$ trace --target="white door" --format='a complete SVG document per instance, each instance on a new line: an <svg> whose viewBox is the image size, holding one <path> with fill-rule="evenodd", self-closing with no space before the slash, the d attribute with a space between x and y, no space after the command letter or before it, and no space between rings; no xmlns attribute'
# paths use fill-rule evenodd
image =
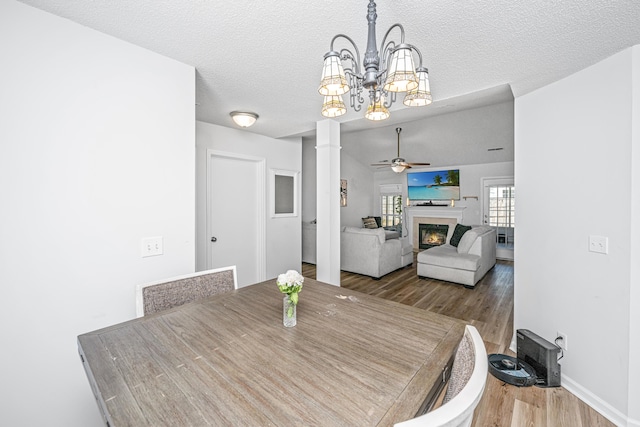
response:
<svg viewBox="0 0 640 427"><path fill-rule="evenodd" d="M208 240L208 269L233 265L237 267L238 287L260 282L264 279L264 160L245 157L209 150L208 155L208 216L207 220Z"/></svg>
<svg viewBox="0 0 640 427"><path fill-rule="evenodd" d="M503 178L485 178L482 180L483 186L483 223L491 226L496 229L497 236L496 249L496 256L501 259L514 260L515 228L515 190L513 177L505 177Z"/></svg>

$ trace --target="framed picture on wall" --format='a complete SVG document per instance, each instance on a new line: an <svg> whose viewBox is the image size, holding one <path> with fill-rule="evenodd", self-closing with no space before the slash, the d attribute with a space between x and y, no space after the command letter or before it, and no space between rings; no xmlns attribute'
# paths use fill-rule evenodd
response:
<svg viewBox="0 0 640 427"><path fill-rule="evenodd" d="M340 206L343 207L347 206L347 180L345 179L341 179L340 182Z"/></svg>

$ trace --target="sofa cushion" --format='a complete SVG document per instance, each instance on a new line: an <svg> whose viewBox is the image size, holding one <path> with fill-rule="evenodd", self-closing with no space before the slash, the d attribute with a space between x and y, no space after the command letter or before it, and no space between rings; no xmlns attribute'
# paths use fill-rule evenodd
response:
<svg viewBox="0 0 640 427"><path fill-rule="evenodd" d="M401 249L401 255L408 255L413 253L413 245L407 241L402 241L401 244L402 244Z"/></svg>
<svg viewBox="0 0 640 427"><path fill-rule="evenodd" d="M434 247L421 252L418 254L417 259L418 263L433 265L437 265L437 266L462 270L475 271L480 267L480 257L476 255L464 254L460 254L455 247L446 244L440 246Z"/></svg>
<svg viewBox="0 0 640 427"><path fill-rule="evenodd" d="M484 234L485 231L478 227L479 228L473 228L465 233L460 240L457 249L459 254L467 254L478 237L479 235Z"/></svg>
<svg viewBox="0 0 640 427"><path fill-rule="evenodd" d="M385 232L386 240L393 239L397 239L400 237L400 233L398 231L390 230L386 230L385 228Z"/></svg>
<svg viewBox="0 0 640 427"><path fill-rule="evenodd" d="M472 226L472 230L473 228L478 234L479 235L483 234L492 230L494 230L494 228L490 226L486 225L479 225L475 226Z"/></svg>
<svg viewBox="0 0 640 427"><path fill-rule="evenodd" d="M367 218L362 218L363 226L364 228L371 229L379 228L374 218L369 217Z"/></svg>
<svg viewBox="0 0 640 427"><path fill-rule="evenodd" d="M470 230L463 235L457 247L457 252L460 254L467 254L475 241L479 235L477 233Z"/></svg>
<svg viewBox="0 0 640 427"><path fill-rule="evenodd" d="M465 226L461 224L456 224L454 231L449 243L453 246L457 247L460 241L460 240L467 231L472 229L472 227L470 226Z"/></svg>
<svg viewBox="0 0 640 427"><path fill-rule="evenodd" d="M472 229L466 232L462 237L458 245L458 252L464 254L468 253L474 243L478 237L484 234L493 230L493 228L489 226L485 225L481 225L477 226L472 226Z"/></svg>
<svg viewBox="0 0 640 427"><path fill-rule="evenodd" d="M370 235L376 236L381 244L384 244L386 239L385 232L384 228L378 228L372 229L362 228L350 227L346 226L344 232L351 233Z"/></svg>

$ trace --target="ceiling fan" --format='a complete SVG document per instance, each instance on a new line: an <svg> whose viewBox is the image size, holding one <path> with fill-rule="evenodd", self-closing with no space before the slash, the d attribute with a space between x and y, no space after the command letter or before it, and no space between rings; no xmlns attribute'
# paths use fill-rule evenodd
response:
<svg viewBox="0 0 640 427"><path fill-rule="evenodd" d="M406 168L410 168L413 166L427 166L431 163L413 162L406 162L405 159L400 157L400 134L402 130L400 127L396 128L397 136L397 157L391 160L392 161L386 160L382 161L383 163L372 164L371 166L391 166L391 168L394 172L399 173L403 172Z"/></svg>

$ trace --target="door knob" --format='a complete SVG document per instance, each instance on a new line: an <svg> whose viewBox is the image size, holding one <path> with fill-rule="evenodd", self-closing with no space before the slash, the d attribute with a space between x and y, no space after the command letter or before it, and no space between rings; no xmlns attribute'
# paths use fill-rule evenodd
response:
<svg viewBox="0 0 640 427"><path fill-rule="evenodd" d="M215 237L211 237L211 242L216 242L217 240L217 238Z"/></svg>

